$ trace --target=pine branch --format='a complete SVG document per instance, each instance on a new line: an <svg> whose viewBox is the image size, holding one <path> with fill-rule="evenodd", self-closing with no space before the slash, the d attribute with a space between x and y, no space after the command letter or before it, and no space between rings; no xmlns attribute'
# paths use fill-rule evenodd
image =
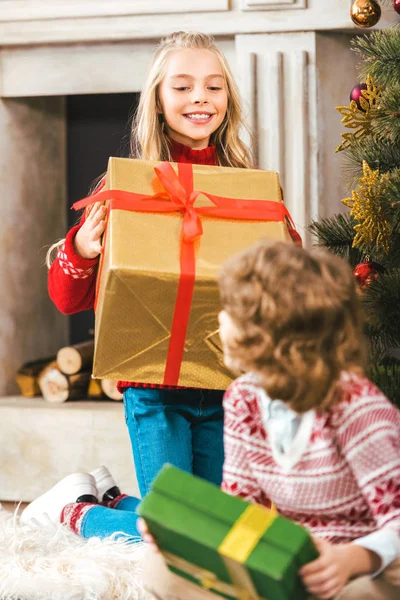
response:
<svg viewBox="0 0 400 600"><path fill-rule="evenodd" d="M400 361L396 360L392 360L386 364L379 364L371 365L368 371L368 375L374 382L394 404L400 407Z"/></svg>
<svg viewBox="0 0 400 600"><path fill-rule="evenodd" d="M395 237L400 236L400 188L397 191L397 199L393 198L392 207L393 205L392 231ZM398 241L396 246L395 241L397 240L393 240L391 252L396 252L397 246L399 243ZM399 262L398 264L400 264L400 260Z"/></svg>
<svg viewBox="0 0 400 600"><path fill-rule="evenodd" d="M396 347L397 341L389 334L369 324L367 319L367 315L364 316L366 317L365 324L365 334L369 348L369 364L380 364L388 358L388 349L391 348Z"/></svg>
<svg viewBox="0 0 400 600"><path fill-rule="evenodd" d="M380 173L384 173L395 170L400 164L400 144L395 145L387 139L383 140L372 136L366 136L356 142L349 148L343 151L343 157L342 172L349 189L356 187L363 173L362 165L365 160L372 169L379 169Z"/></svg>
<svg viewBox="0 0 400 600"><path fill-rule="evenodd" d="M363 306L365 310L367 322L377 331L386 336L391 345L400 346L400 319L393 317L399 312L400 292L400 270L397 268L382 274L374 281L370 285L363 295L362 300Z"/></svg>
<svg viewBox="0 0 400 600"><path fill-rule="evenodd" d="M400 144L400 82L385 89L385 91L380 100L379 105L379 110L375 111L371 122L372 132L375 135L383 141L389 140L391 144L399 146Z"/></svg>
<svg viewBox="0 0 400 600"><path fill-rule="evenodd" d="M390 342L384 339L380 339L379 335L370 330L368 339L369 353L369 363L367 369L367 374L392 402L400 406L400 348L392 346Z"/></svg>
<svg viewBox="0 0 400 600"><path fill-rule="evenodd" d="M384 87L400 81L400 26L396 26L385 30L375 31L367 36L359 36L352 41L353 50L361 57L364 63L359 66L360 75L362 80L365 80L368 74L372 77L375 83Z"/></svg>
<svg viewBox="0 0 400 600"><path fill-rule="evenodd" d="M389 208L390 206L391 216L392 238L391 249L391 253L398 256L398 252L400 251L400 181L400 167L391 172L387 188L386 197L386 201ZM396 264L400 265L400 261Z"/></svg>
<svg viewBox="0 0 400 600"><path fill-rule="evenodd" d="M365 254L369 254L372 260L378 262L382 267L388 271L399 268L400 262L400 237L398 233L392 233L390 243L390 252L387 254L382 251L377 250L371 247L367 253Z"/></svg>
<svg viewBox="0 0 400 600"><path fill-rule="evenodd" d="M337 214L332 217L323 219L319 222L313 221L309 227L309 231L317 238L317 245L324 246L337 255L349 261L354 266L360 262L362 258L362 254L359 249L352 247L353 241L355 235L354 226L356 223L349 213Z"/></svg>
<svg viewBox="0 0 400 600"><path fill-rule="evenodd" d="M387 348L392 346L392 339L388 340L386 336L381 336L378 330L376 330L372 327L366 321L365 328L365 335L367 340L369 352L368 351L369 361L370 365L380 364L386 359L387 355Z"/></svg>
<svg viewBox="0 0 400 600"><path fill-rule="evenodd" d="M387 179L386 181L384 195L380 199L384 209L384 213L386 217L390 222L391 228L391 236L398 236L400 233L400 167L386 172ZM391 252L395 251L396 239L391 239Z"/></svg>

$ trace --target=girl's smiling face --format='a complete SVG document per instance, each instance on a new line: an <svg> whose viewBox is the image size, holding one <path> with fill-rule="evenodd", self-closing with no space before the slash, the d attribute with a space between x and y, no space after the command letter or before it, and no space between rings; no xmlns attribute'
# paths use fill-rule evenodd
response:
<svg viewBox="0 0 400 600"><path fill-rule="evenodd" d="M223 121L226 115L228 103L227 88L222 68L216 54L209 50L193 49L181 49L170 53L167 61L165 75L159 86L159 98L167 129L167 133L171 139L195 149L205 149L209 144L211 134L215 132Z"/></svg>

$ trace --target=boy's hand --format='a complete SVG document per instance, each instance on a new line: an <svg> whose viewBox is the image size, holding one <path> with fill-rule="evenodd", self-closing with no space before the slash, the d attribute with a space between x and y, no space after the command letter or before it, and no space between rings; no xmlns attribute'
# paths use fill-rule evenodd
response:
<svg viewBox="0 0 400 600"><path fill-rule="evenodd" d="M312 562L302 567L299 572L305 586L309 592L321 599L327 599L336 596L346 584L351 577L374 573L381 567L381 559L379 555L360 545L350 543L339 545L334 545L326 541L319 538L314 538L314 541L320 554L319 558Z"/></svg>
<svg viewBox="0 0 400 600"><path fill-rule="evenodd" d="M104 232L106 224L105 218L107 210L103 203L97 202L93 206L85 221L78 231L74 239L74 246L75 250L80 257L87 259L92 259L96 257L102 252L101 237Z"/></svg>
<svg viewBox="0 0 400 600"><path fill-rule="evenodd" d="M321 555L315 560L302 567L299 572L305 586L309 592L318 598L325 599L329 599L337 595L346 584L353 573L353 565L349 555L348 548L351 545L334 545L322 539L314 538L315 543Z"/></svg>
<svg viewBox="0 0 400 600"><path fill-rule="evenodd" d="M137 528L142 537L143 541L149 544L153 551L157 552L161 552L160 551L156 543L154 538L150 533L148 529L147 525L143 518L139 518L137 522Z"/></svg>

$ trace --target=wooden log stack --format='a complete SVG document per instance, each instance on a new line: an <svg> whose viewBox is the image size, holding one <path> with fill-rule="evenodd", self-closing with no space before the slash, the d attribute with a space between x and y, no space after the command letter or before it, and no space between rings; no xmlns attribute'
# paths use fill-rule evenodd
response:
<svg viewBox="0 0 400 600"><path fill-rule="evenodd" d="M87 368L91 369L93 361L94 349L94 341L90 340L90 341L79 343L74 345L61 348L57 354L57 362L58 366L62 372L68 375L72 375Z"/></svg>
<svg viewBox="0 0 400 600"><path fill-rule="evenodd" d="M93 362L94 342L91 340L62 348L57 352L57 356L29 362L21 366L16 373L16 382L22 395L26 397L32 397L41 394L47 402L57 404L68 400L89 399L103 399L122 400L122 395L117 389L117 380L94 380L91 375Z"/></svg>

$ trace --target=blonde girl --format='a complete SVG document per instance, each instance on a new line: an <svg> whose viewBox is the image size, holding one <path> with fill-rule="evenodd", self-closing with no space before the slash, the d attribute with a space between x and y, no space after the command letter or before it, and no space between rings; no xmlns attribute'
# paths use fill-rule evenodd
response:
<svg viewBox="0 0 400 600"><path fill-rule="evenodd" d="M217 86L223 81L224 87L223 95L226 96L226 111L222 120L214 131L215 122L204 132L208 138L208 146L215 149L210 160L215 160L216 165L244 168L254 167L250 152L240 138L240 131L247 128L243 120L240 96L229 65L223 53L219 50L211 36L196 32L176 32L162 40L154 53L140 99L137 111L132 123L130 142L130 158L149 160L176 160L175 153L183 152L185 158L197 158L203 162L208 160L208 155L190 153L189 149L200 149L204 146L203 131L185 131L182 123L175 132L172 121L170 128L164 111L165 105L160 97L160 92L166 96L170 87L165 79L168 69L168 61L172 54L181 51L188 51L187 56L192 57L196 51L200 51L194 65L208 52L214 56L219 64L218 75L222 77ZM101 237L105 225L103 221L105 212L101 205L95 203L87 208L87 213L93 212L88 240L83 241L85 253L97 258L101 252ZM64 239L52 245L47 254L47 264L50 269L52 252L63 245ZM188 142L187 149L176 148L172 141ZM94 191L98 191L104 186L104 176L100 176ZM186 84L185 78L178 78L176 86L171 86L178 91L179 83ZM184 94L179 95L185 100Z"/></svg>
<svg viewBox="0 0 400 600"><path fill-rule="evenodd" d="M209 35L190 32L178 32L162 40L155 52L132 127L131 144L131 157L211 165L220 165L246 168L252 166L249 151L240 139L242 121L239 95L226 59ZM138 484L142 497L147 493L152 481L164 463L168 462L220 485L222 478L223 452L223 391L151 385L144 381L119 383L119 389L123 392L126 422L131 440ZM57 247L57 254L49 269L48 284L51 298L62 313L69 314L92 308L94 304L96 276L101 249L101 237L105 228L105 206L96 201ZM113 511L108 521L102 514L101 507L75 505L61 515L65 504L78 498L69 478L66 484L60 483L56 491L47 494L45 500L34 503L27 509L26 518L43 511L49 503L57 502L56 518L70 523L83 536L106 535L118 529L135 535L136 529L136 514ZM138 500L126 498L112 502L113 507L135 510ZM88 480L88 489L78 496L94 496ZM100 191L105 178L95 189ZM117 525L115 520L126 519Z"/></svg>

